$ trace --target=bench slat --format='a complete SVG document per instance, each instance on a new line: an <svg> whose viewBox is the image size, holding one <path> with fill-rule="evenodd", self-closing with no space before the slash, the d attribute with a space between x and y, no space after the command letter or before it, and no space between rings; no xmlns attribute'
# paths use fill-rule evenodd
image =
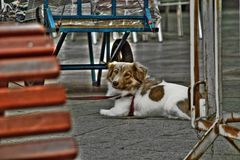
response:
<svg viewBox="0 0 240 160"><path fill-rule="evenodd" d="M46 159L51 160L60 160L73 159L76 157L77 153L77 146L75 142L72 138L58 138L60 139L42 140L41 140L33 142L27 142L19 144L1 145L0 148L0 155L2 159L14 160L18 159L27 160L31 159L31 160L35 159L42 160Z"/></svg>
<svg viewBox="0 0 240 160"><path fill-rule="evenodd" d="M8 82L0 82L0 88L4 88L8 87Z"/></svg>
<svg viewBox="0 0 240 160"><path fill-rule="evenodd" d="M45 30L43 26L35 23L36 24L25 24L9 23L1 23L0 26L0 37L7 37L14 36L14 37L18 36L35 35L43 35L45 34Z"/></svg>
<svg viewBox="0 0 240 160"><path fill-rule="evenodd" d="M48 112L34 113L14 116L0 117L0 137L11 137L16 136L31 135L35 134L48 133L62 131L68 131L71 127L70 128L71 124L70 116L69 112L61 111L57 111L59 112Z"/></svg>
<svg viewBox="0 0 240 160"><path fill-rule="evenodd" d="M48 55L52 55L52 54L54 50L54 44L50 37L46 36L40 36L36 36L15 37L8 37L0 39L0 49L1 47L0 54L0 58L7 58L12 57L16 58L17 57L36 56L43 55L41 56Z"/></svg>
<svg viewBox="0 0 240 160"><path fill-rule="evenodd" d="M48 85L44 86L38 86L19 88L14 88L10 89L8 88L4 88L0 89L0 111L8 110L11 109L30 108L30 107L47 106L56 105L65 103L66 99L66 96L64 87L59 85Z"/></svg>
<svg viewBox="0 0 240 160"><path fill-rule="evenodd" d="M36 80L50 78L54 78L58 76L60 71L60 67L56 58L57 57L50 56L52 57L38 57L28 58L8 59L1 59L0 62L0 81L17 81L32 80Z"/></svg>

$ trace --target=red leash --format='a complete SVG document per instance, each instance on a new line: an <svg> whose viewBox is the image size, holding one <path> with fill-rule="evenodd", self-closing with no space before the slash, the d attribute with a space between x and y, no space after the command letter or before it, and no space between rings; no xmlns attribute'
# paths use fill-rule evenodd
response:
<svg viewBox="0 0 240 160"><path fill-rule="evenodd" d="M130 108L128 116L134 116L134 100L135 96L132 96L132 100L130 106Z"/></svg>
<svg viewBox="0 0 240 160"><path fill-rule="evenodd" d="M100 100L114 98L116 97L117 98L120 96L85 96L81 97L69 97L66 99L75 100Z"/></svg>
<svg viewBox="0 0 240 160"><path fill-rule="evenodd" d="M118 95L116 96L93 96L77 97L68 97L68 99L73 100L101 100L106 99L115 98L117 99L122 97ZM131 95L126 95L128 96L132 96L132 98L129 111L128 116L134 116L134 100L135 96Z"/></svg>

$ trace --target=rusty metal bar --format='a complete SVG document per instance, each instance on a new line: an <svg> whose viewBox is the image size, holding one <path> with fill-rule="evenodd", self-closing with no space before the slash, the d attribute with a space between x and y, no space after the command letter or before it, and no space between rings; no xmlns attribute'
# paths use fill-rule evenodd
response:
<svg viewBox="0 0 240 160"><path fill-rule="evenodd" d="M220 78L221 76L221 75L219 76L220 71L219 68L221 63L220 59L221 55L220 51L221 49L220 45L221 39L221 23L220 19L221 13L221 9L220 0L214 0L214 36L214 49L215 55L214 53L215 69L215 92L216 116L217 119L221 119L222 117L222 107L219 102L221 98L220 94L219 85L222 85L218 83L222 83Z"/></svg>
<svg viewBox="0 0 240 160"><path fill-rule="evenodd" d="M1 23L0 26L0 37L7 37L14 36L14 37L18 36L35 35L43 35L45 34L45 30L44 26L40 25L36 23L30 24L29 23L27 24L9 23Z"/></svg>
<svg viewBox="0 0 240 160"><path fill-rule="evenodd" d="M198 118L197 115L196 113L196 119L197 117L198 119L201 115L203 108L200 108L200 94L199 88L200 84L204 84L205 89L206 87L206 82L204 81L199 81L194 84L193 93L193 100L194 100L193 102L193 106L197 106L195 105L198 104L198 107L195 107L195 112L200 114L198 115ZM198 95L199 97L197 97ZM203 107L202 105L201 107ZM206 108L205 109L206 111Z"/></svg>
<svg viewBox="0 0 240 160"><path fill-rule="evenodd" d="M196 103L195 99L196 100L197 100L196 97L197 91L197 87L198 89L200 84L204 84L204 86L206 86L206 82L204 81L199 81L195 83L194 86L193 90L194 94L193 95L194 97L193 98L194 100L193 105L197 104ZM200 112L199 110L198 112Z"/></svg>
<svg viewBox="0 0 240 160"><path fill-rule="evenodd" d="M0 81L6 81L4 82L15 81L32 80L36 80L50 78L54 78L58 76L60 68L56 57L50 56L52 57L38 57L28 58L8 59L0 60Z"/></svg>
<svg viewBox="0 0 240 160"><path fill-rule="evenodd" d="M199 117L200 113L198 112L199 110L199 100L196 99L200 99L200 95L198 93L195 97L195 101L193 98L193 91L194 85L198 80L199 82L199 60L198 62L199 49L198 44L199 46L198 39L198 9L199 1L197 0L190 0L190 39L191 43L190 50L191 76L191 102L191 117L192 127L195 128L195 121L196 117ZM194 101L198 102L194 105L193 106L193 101ZM200 89L196 89L196 92L200 91L198 90Z"/></svg>
<svg viewBox="0 0 240 160"><path fill-rule="evenodd" d="M0 129L1 127L0 133L0 137L8 137L19 136L28 135L39 134L55 132L63 131L67 131L69 130L71 125L70 116L69 112L57 111L59 112L47 112L28 114L15 116L1 117L0 118Z"/></svg>
<svg viewBox="0 0 240 160"><path fill-rule="evenodd" d="M5 110L14 109L25 108L43 106L47 106L61 104L65 102L66 98L65 91L64 87L55 85L49 85L47 86L38 86L32 87L18 88L10 89L6 88L0 90L0 112Z"/></svg>
<svg viewBox="0 0 240 160"><path fill-rule="evenodd" d="M223 122L225 123L240 122L240 113L236 113L232 112L231 113L227 113L223 114Z"/></svg>
<svg viewBox="0 0 240 160"><path fill-rule="evenodd" d="M195 128L201 131L206 131L211 128L211 127L213 124L213 122L212 121L204 120L201 119L196 121L196 125L197 127Z"/></svg>
<svg viewBox="0 0 240 160"><path fill-rule="evenodd" d="M198 34L199 30L198 25L198 17L199 11L198 13L199 4L199 0L195 0L194 5L195 9L194 10L194 35L195 33L194 38L194 52L195 56L194 63L194 72L195 82L196 84L199 80L199 42L198 37L199 39ZM200 116L199 101L200 100L199 87L196 87L195 89L195 93L193 94L195 94L194 98L195 104L194 103L195 109L195 116L196 118Z"/></svg>
<svg viewBox="0 0 240 160"><path fill-rule="evenodd" d="M205 152L209 147L215 140L218 136L218 127L217 125L218 121L217 121L215 122L214 122L210 129L207 131L201 139L188 154L184 159L185 160L196 160L200 158Z"/></svg>
<svg viewBox="0 0 240 160"><path fill-rule="evenodd" d="M67 160L73 159L76 157L77 153L77 145L73 139L74 138L60 138L56 139L46 140L41 140L30 142L26 142L18 144L8 144L0 145L0 151L1 159L7 159L11 160L18 159L26 160L27 159L39 159L60 160L64 160L69 159Z"/></svg>
<svg viewBox="0 0 240 160"><path fill-rule="evenodd" d="M238 128L224 124L220 124L219 127L219 134L225 137L227 137L233 139L240 140L240 130Z"/></svg>
<svg viewBox="0 0 240 160"><path fill-rule="evenodd" d="M38 35L36 36L32 36L12 37L0 38L0 49L1 47L0 54L0 58L6 58L13 57L13 58L29 56L43 56L52 55L54 50L54 44L52 40L47 36Z"/></svg>
<svg viewBox="0 0 240 160"><path fill-rule="evenodd" d="M223 137L237 150L240 154L240 149L236 143L230 138L226 137Z"/></svg>
<svg viewBox="0 0 240 160"><path fill-rule="evenodd" d="M195 57L194 52L194 7L195 9L194 4L194 0L190 0L190 69L191 81L190 92L189 90L190 95L190 99L189 102L190 100L191 114L191 124L194 129L195 127L195 107L193 105L193 89L195 81L194 76L194 55Z"/></svg>

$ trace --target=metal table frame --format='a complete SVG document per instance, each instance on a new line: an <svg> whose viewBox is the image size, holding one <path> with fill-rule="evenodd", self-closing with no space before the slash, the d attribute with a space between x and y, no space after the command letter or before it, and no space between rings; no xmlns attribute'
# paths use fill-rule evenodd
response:
<svg viewBox="0 0 240 160"><path fill-rule="evenodd" d="M44 6L45 22L48 27L49 32L58 30L57 31L62 33L55 50L55 55L58 55L64 41L68 33L73 32L87 32L88 38L89 52L90 60L90 64L75 64L61 65L62 70L92 70L92 81L94 85L100 85L102 69L107 69L106 63L107 63L116 57L118 52L119 52L126 41L128 37L130 32L147 32L158 31L158 29L154 27L155 25L152 19L148 3L148 0L144 0L143 6L141 6L144 11L144 14L140 16L128 15L117 15L116 11L117 7L116 0L112 0L111 15L93 15L95 14L87 15L82 15L82 0L77 0L77 11L76 15L53 15L51 9L48 4L49 0L44 0ZM128 19L141 20L145 26L141 28L128 28L130 27L122 28L73 28L65 26L61 26L59 29L54 23L59 20L64 20L66 19L71 19L84 20L88 19L105 20L113 20ZM91 32L103 32L104 34L102 42L102 46L100 56L99 64L94 64L94 60L93 45L91 36ZM110 56L110 32L125 32L119 45L112 56ZM99 70L96 80L95 69ZM103 62L105 56L106 56L107 62Z"/></svg>

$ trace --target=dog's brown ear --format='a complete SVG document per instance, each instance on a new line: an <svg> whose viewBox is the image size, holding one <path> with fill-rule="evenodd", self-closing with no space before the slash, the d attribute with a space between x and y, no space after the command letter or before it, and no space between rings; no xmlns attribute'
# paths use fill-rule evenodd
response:
<svg viewBox="0 0 240 160"><path fill-rule="evenodd" d="M115 66L115 64L116 63L112 62L107 64L109 65L106 67L108 67L108 71L107 78L111 77L112 74Z"/></svg>
<svg viewBox="0 0 240 160"><path fill-rule="evenodd" d="M143 82L147 75L147 68L139 63L138 62L134 62L133 64L134 78L139 81L142 82Z"/></svg>

